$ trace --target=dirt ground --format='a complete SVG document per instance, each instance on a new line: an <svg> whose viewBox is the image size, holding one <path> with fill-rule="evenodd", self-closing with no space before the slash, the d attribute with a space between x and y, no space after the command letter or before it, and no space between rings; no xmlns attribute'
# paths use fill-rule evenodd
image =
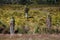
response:
<svg viewBox="0 0 60 40"><path fill-rule="evenodd" d="M0 40L60 40L60 34L12 34L14 35L6 34L0 34Z"/></svg>

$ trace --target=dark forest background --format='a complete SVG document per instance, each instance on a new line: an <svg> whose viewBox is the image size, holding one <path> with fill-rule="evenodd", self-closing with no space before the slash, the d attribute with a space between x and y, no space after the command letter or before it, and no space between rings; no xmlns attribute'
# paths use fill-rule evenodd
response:
<svg viewBox="0 0 60 40"><path fill-rule="evenodd" d="M24 4L22 5L29 4L60 4L60 0L0 0L0 4Z"/></svg>

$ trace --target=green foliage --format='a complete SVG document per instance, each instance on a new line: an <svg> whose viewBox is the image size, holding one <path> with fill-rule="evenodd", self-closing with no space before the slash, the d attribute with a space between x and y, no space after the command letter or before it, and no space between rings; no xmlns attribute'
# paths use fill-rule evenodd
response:
<svg viewBox="0 0 60 40"><path fill-rule="evenodd" d="M33 34L33 32L37 33L41 33L42 31L42 33L46 31L43 30L48 30L45 28L47 27L46 25L47 13L49 12L45 12L48 11L51 13L52 21L52 28L55 28L56 27L57 28L57 23L59 28L60 26L60 20L59 22L60 18L60 13L59 8L55 7L40 7L36 6L35 8L35 6L33 7L29 6L30 10L29 11L29 15L28 13L29 17L33 17L32 18L28 18L28 26L30 28L28 32L32 32ZM25 7L23 6L17 5L13 6L12 5L8 6L2 6L0 9L0 20L3 21L4 24L8 26L6 27L10 27L10 19L12 15L15 19L15 30L18 26L20 27L16 30L19 30L19 34L20 32L23 33L24 32L25 34L24 30L25 31L23 28L23 24L25 27L24 22L26 25L26 21L27 19L25 18L24 11ZM53 31L52 29L51 33ZM45 9L46 11L44 11ZM39 31L38 29L39 27ZM55 29L53 29L55 30L57 29ZM57 20L58 20L58 21L57 22ZM1 25L1 24L0 23L0 25ZM21 29L21 27L22 27L22 28ZM59 31L60 31L60 30L59 29ZM47 32L48 32L49 31L47 31ZM54 31L54 32L55 32L56 31Z"/></svg>

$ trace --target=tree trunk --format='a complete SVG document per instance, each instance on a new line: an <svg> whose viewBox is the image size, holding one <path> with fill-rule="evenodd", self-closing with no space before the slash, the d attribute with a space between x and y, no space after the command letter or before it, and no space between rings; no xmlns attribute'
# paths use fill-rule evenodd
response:
<svg viewBox="0 0 60 40"><path fill-rule="evenodd" d="M15 19L12 17L10 21L10 34L14 34L14 29L15 23Z"/></svg>

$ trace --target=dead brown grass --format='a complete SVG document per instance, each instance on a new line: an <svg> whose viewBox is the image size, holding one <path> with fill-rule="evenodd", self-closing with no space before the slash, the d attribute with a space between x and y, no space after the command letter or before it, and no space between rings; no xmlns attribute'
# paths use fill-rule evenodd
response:
<svg viewBox="0 0 60 40"><path fill-rule="evenodd" d="M7 34L0 34L0 40L60 40L60 34L15 34L11 35Z"/></svg>

